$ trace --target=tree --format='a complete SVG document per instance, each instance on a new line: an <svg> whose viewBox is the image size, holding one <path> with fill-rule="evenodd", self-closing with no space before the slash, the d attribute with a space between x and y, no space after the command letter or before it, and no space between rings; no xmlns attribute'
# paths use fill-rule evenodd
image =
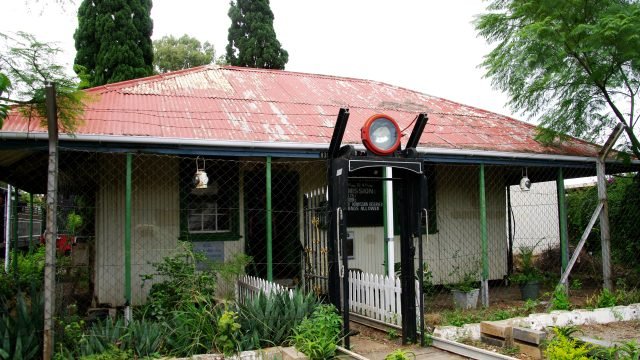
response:
<svg viewBox="0 0 640 360"><path fill-rule="evenodd" d="M16 107L26 118L39 120L42 126L46 126L47 112L45 104L45 83L50 82L56 82L59 126L66 132L73 133L80 123L79 118L83 111L84 107L83 101L85 97L84 93L78 90L76 82L64 72L64 68L56 64L54 58L62 50L52 45L38 41L33 35L19 31L15 36L0 33L2 44L0 51L0 129L11 107Z"/></svg>
<svg viewBox="0 0 640 360"><path fill-rule="evenodd" d="M533 0L494 0L488 7L489 12L481 15L476 19L475 25L480 35L496 46L485 58L482 64L495 87L507 93L510 98L509 104L517 111L535 116L540 115L538 139L548 144L566 134L593 140L600 138L618 122L626 125L625 131L629 142L625 146L640 159L640 144L634 131L638 118L635 106L639 99L638 92L640 83L640 3L635 0L567 0L563 1Z"/></svg>
<svg viewBox="0 0 640 360"><path fill-rule="evenodd" d="M270 8L269 0L237 0L231 2L228 14L231 20L231 25L228 32L228 44L226 48L226 58L228 63L235 66L242 66L258 68L283 69L288 60L288 52L282 48L276 36L273 26L274 15Z"/></svg>
<svg viewBox="0 0 640 360"><path fill-rule="evenodd" d="M83 81L81 87L95 86L147 76L152 74L153 50L151 38L153 25L150 15L152 4L151 0L83 0L78 11L78 26L74 35L76 54L74 69Z"/></svg>
<svg viewBox="0 0 640 360"><path fill-rule="evenodd" d="M179 38L172 36L165 36L158 40L153 41L154 55L154 68L157 72L162 73L179 70L212 63L215 56L215 51L213 45L208 42L201 43L198 39L185 35Z"/></svg>

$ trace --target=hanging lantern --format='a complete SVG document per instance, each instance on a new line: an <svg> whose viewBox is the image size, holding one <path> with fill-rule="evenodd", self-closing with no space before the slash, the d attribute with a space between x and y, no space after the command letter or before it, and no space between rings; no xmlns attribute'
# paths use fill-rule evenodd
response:
<svg viewBox="0 0 640 360"><path fill-rule="evenodd" d="M526 167L523 171L523 174L519 184L521 191L529 191L531 187L532 184L529 178L528 179L527 169Z"/></svg>
<svg viewBox="0 0 640 360"><path fill-rule="evenodd" d="M206 165L205 159L202 159L202 167L199 166L200 161L199 163L200 157L196 158L196 172L194 176L194 184L196 189L206 189L208 186L209 179L208 177L205 169Z"/></svg>

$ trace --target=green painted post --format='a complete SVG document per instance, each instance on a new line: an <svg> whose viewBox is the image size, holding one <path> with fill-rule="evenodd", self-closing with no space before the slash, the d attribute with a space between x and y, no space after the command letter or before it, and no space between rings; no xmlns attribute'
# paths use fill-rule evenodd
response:
<svg viewBox="0 0 640 360"><path fill-rule="evenodd" d="M30 193L29 196L30 213L29 222L29 233L28 244L29 253L30 255L33 251L33 233L34 217L33 219L34 213L33 195L34 194Z"/></svg>
<svg viewBox="0 0 640 360"><path fill-rule="evenodd" d="M568 257L569 253L568 244L568 238L567 215L565 191L563 171L563 168L558 168L556 184L557 188L558 215L559 217L559 230L561 253L561 261L562 273L566 270L568 263Z"/></svg>
<svg viewBox="0 0 640 360"><path fill-rule="evenodd" d="M132 217L131 209L132 187L132 154L127 152L126 159L126 168L125 203L125 242L124 246L125 266L125 292L126 304L130 306L132 297L131 292L131 215Z"/></svg>
<svg viewBox="0 0 640 360"><path fill-rule="evenodd" d="M480 223L482 258L482 290L481 288L483 306L487 307L489 305L488 290L489 265L488 252L487 222L486 211L485 177L485 169L484 164L480 164L479 179L479 196L480 218Z"/></svg>
<svg viewBox="0 0 640 360"><path fill-rule="evenodd" d="M266 165L266 229L267 251L267 280L273 281L273 259L272 228L272 173L271 164L272 160L271 156L267 156Z"/></svg>

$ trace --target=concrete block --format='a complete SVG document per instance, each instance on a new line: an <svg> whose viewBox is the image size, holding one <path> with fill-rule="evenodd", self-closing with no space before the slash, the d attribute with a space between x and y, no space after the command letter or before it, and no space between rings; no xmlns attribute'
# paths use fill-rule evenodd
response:
<svg viewBox="0 0 640 360"><path fill-rule="evenodd" d="M540 345L546 338L546 332L542 331L524 328L518 327L512 327L512 335L514 340L531 344Z"/></svg>
<svg viewBox="0 0 640 360"><path fill-rule="evenodd" d="M542 349L537 346L522 342L515 340L514 341L513 345L517 347L518 347L520 352L525 354L531 358L534 359L542 359Z"/></svg>

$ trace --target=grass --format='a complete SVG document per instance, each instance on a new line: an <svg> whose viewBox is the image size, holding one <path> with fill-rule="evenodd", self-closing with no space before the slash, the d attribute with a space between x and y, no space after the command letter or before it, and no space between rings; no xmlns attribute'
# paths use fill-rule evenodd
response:
<svg viewBox="0 0 640 360"><path fill-rule="evenodd" d="M537 311L540 306L536 301L527 301L523 306L517 307L513 307L502 309L491 309L491 308L471 310L459 310L461 309L443 311L441 314L441 325L447 325L459 327L471 323L477 323L483 321L495 321L518 317L526 316Z"/></svg>

